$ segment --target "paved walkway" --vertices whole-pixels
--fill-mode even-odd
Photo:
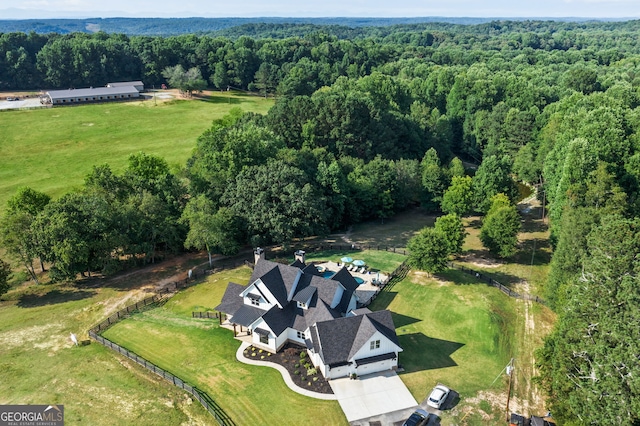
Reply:
[[[250,346],[250,343],[242,342],[236,353],[236,358],[241,362],[251,365],[264,366],[274,368],[280,371],[286,385],[292,390],[300,394],[313,398],[325,400],[336,400],[339,398],[334,394],[326,394],[310,391],[300,387],[293,383],[288,371],[280,365],[270,362],[254,360],[250,360],[244,357],[243,353],[246,348]]]
[[[405,410],[410,414],[412,409],[419,406],[415,399],[394,371],[386,371],[365,376],[361,376],[355,380],[347,378],[334,379],[329,382],[348,421],[353,422],[357,420],[364,419],[383,414]],[[405,416],[404,411],[400,416]]]

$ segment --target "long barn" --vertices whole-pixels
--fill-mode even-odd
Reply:
[[[132,85],[127,86],[106,87],[58,90],[47,91],[41,99],[42,103],[55,105],[83,103],[133,99],[141,97],[138,89]]]

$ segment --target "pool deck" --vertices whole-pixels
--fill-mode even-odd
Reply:
[[[363,305],[367,305],[372,298],[381,290],[381,287],[371,283],[378,278],[378,273],[362,273],[349,271],[353,277],[358,277],[364,280],[364,283],[359,285],[356,291],[356,295],[358,299]],[[316,264],[317,267],[336,272],[344,266],[344,264],[339,264],[335,262],[330,261]],[[382,282],[386,282],[389,277],[385,274],[379,273],[379,280]]]

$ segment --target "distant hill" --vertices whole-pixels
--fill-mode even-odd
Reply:
[[[247,31],[247,35],[262,36],[256,32],[257,27],[263,29],[265,24],[293,26],[304,32],[317,29],[313,26],[330,26],[354,28],[371,27],[380,27],[434,23],[469,25],[482,24],[505,18],[475,18],[427,17],[405,18],[351,18],[347,17],[323,18],[303,18],[266,17],[262,18],[108,18],[0,20],[0,33],[15,32],[58,33],[63,34],[75,32],[92,33],[102,31],[109,33],[122,33],[130,35],[166,35],[218,33],[229,36],[237,36],[239,32]],[[583,18],[549,18],[549,20],[568,22],[583,22],[588,20]],[[509,18],[510,21],[524,21],[532,18]],[[620,19],[603,19],[600,21],[620,21]],[[243,26],[241,30],[230,31],[228,30]],[[539,21],[546,18],[534,18]]]

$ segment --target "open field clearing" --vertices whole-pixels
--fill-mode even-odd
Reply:
[[[273,100],[226,92],[211,92],[209,96],[200,99],[160,101],[156,102],[152,100],[72,106],[20,111],[0,112],[0,210],[4,209],[7,200],[20,186],[30,186],[55,198],[83,183],[84,178],[94,165],[109,163],[114,171],[119,172],[126,166],[128,155],[141,151],[162,156],[173,166],[182,167],[194,148],[198,136],[211,125],[212,120],[222,118],[232,107],[239,107],[246,111],[266,113],[273,104]]]
[[[181,292],[160,308],[135,315],[115,325],[102,335],[107,338],[133,351],[208,393],[237,424],[252,424],[259,425],[282,424],[286,412],[286,424],[301,424],[307,422],[309,418],[322,419],[321,424],[339,425],[347,423],[337,401],[323,401],[302,396],[288,389],[279,372],[271,368],[251,366],[237,362],[235,354],[240,342],[234,339],[232,331],[219,327],[216,319],[191,319],[191,311],[211,309],[217,305],[229,281],[245,284],[249,278],[251,270],[245,267],[209,276],[207,282]]]
[[[68,335],[73,332],[82,340],[87,338],[86,330],[92,325],[127,305],[147,297],[149,276],[142,271],[123,279],[95,280],[75,285],[64,284],[20,287],[4,295],[0,307],[0,404],[64,404],[67,424],[106,425],[145,425],[176,424],[203,425],[212,423],[209,415],[199,403],[193,401],[182,391],[123,357],[118,357],[110,350],[94,343],[87,346],[74,347]],[[157,277],[176,272],[165,266],[156,267]]]

